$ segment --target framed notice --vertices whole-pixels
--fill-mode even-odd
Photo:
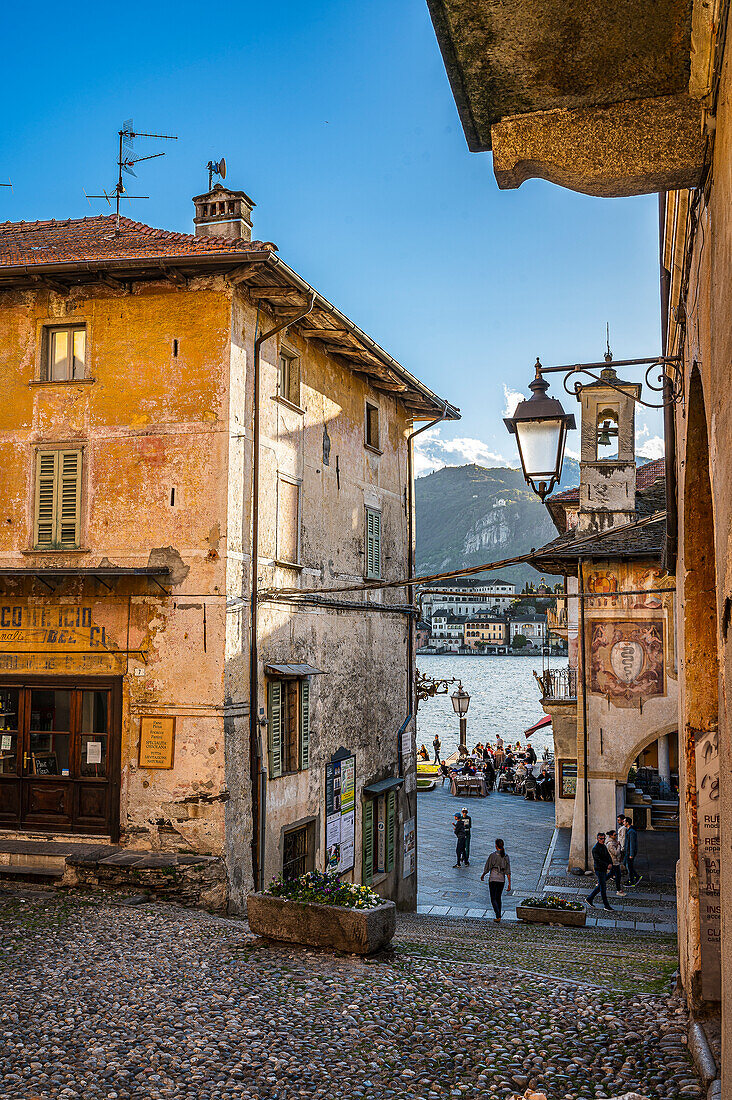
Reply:
[[[558,765],[559,769],[559,798],[574,798],[576,793],[577,781],[577,765],[576,761],[560,760]]]
[[[175,718],[165,716],[144,716],[141,720],[141,728],[139,761],[140,767],[151,768],[169,769],[173,767],[175,730]]]

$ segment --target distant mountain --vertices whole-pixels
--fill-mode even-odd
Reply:
[[[452,568],[468,567],[523,554],[555,537],[557,532],[546,509],[526,484],[520,470],[505,468],[488,468],[473,464],[457,467],[446,467],[415,481],[417,571],[421,574],[442,572]],[[500,570],[500,575],[522,586],[525,580],[539,581],[539,573],[527,564]],[[579,483],[579,463],[565,457],[561,490]]]

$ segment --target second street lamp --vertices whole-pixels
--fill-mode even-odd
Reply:
[[[466,717],[470,701],[470,695],[463,689],[461,681],[459,681],[457,690],[452,694],[451,698],[454,709],[459,718],[460,735],[459,750],[460,757],[468,755],[467,742],[467,719]]]

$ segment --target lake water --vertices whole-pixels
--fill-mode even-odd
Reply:
[[[518,740],[525,745],[524,730],[546,716],[540,704],[540,690],[532,671],[542,672],[541,657],[432,655],[417,655],[417,666],[420,672],[434,679],[455,677],[462,680],[463,687],[471,697],[467,718],[467,741],[470,751],[478,741],[495,743],[496,734],[500,734],[506,743]],[[448,694],[420,701],[417,725],[417,747],[424,743],[433,757],[432,741],[437,732],[442,743],[441,754],[445,758],[458,749],[459,741],[459,721],[454,711],[450,697],[457,685],[450,685]],[[532,735],[531,742],[540,760],[545,747],[553,752],[551,726]]]

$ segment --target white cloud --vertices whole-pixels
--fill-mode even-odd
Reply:
[[[650,460],[658,459],[663,457],[665,452],[663,438],[658,436],[651,436],[639,446],[637,446],[637,456]]]
[[[504,383],[503,388],[504,392],[505,404],[504,410],[502,415],[505,417],[512,417],[519,402],[526,400],[525,395],[519,392],[511,390]]]
[[[447,466],[456,466],[468,464],[476,464],[490,466],[509,466],[505,456],[492,451],[483,441],[468,437],[460,437],[452,439],[442,439],[440,426],[426,432],[415,440],[415,453],[414,460],[415,476],[422,476]]]

